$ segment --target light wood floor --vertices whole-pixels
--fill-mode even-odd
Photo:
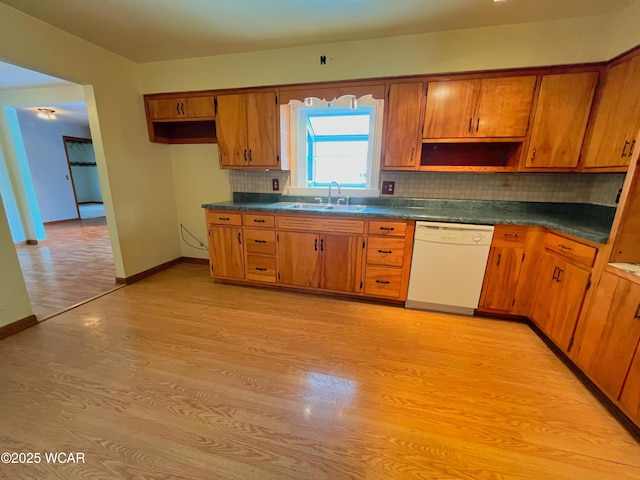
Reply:
[[[78,451],[87,457],[84,465],[0,465],[0,478],[113,479],[382,479],[640,479],[640,446],[606,411],[526,325],[502,321],[435,314],[323,297],[212,283],[205,266],[184,264],[123,288],[0,341],[0,451]]]
[[[16,248],[27,288],[34,312],[39,320],[44,319],[83,301],[106,292],[116,287],[115,281],[116,273],[105,218],[101,217],[79,221],[50,224],[45,226],[47,238],[36,245],[17,244]]]

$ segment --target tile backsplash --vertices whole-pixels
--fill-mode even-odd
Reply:
[[[444,172],[381,172],[380,181],[395,181],[395,198],[435,198],[489,200],[537,201],[554,202],[587,203],[615,206],[615,200],[624,180],[624,174],[617,173],[607,174],[553,173],[496,173]],[[287,193],[290,184],[288,171],[230,171],[229,179],[232,191],[241,192],[272,193]],[[271,187],[273,178],[278,178],[280,186],[280,192],[273,192]]]

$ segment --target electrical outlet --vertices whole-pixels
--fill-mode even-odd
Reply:
[[[382,194],[392,195],[394,194],[395,186],[395,182],[393,181],[383,181],[382,184]]]
[[[272,180],[272,190],[275,191],[279,191],[279,179],[275,178],[273,179]]]

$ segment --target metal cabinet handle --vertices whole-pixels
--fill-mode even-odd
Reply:
[[[634,316],[634,318],[640,318],[640,303],[637,308],[636,312]]]
[[[314,245],[314,250],[317,251],[318,251],[318,240],[316,237]]]
[[[378,280],[376,280],[376,283],[380,284],[384,284],[384,285],[392,283],[390,281]]]
[[[249,162],[252,162],[252,151],[253,150],[249,149]]]
[[[501,254],[498,254],[497,257],[497,261],[496,266],[499,266],[501,261]]]
[[[556,265],[554,268],[554,272],[552,278],[552,280],[557,281],[557,277],[559,269]]]
[[[471,135],[472,131],[472,128],[473,118],[470,118],[469,121],[469,126],[468,131]]]
[[[261,271],[267,271],[267,268],[257,267],[255,267],[256,270]]]
[[[238,235],[238,243],[241,244],[242,244],[241,232],[239,232]]]
[[[265,223],[265,220],[263,219],[253,219],[253,222],[258,223]]]
[[[268,242],[265,240],[256,240],[258,239],[254,240],[255,243],[265,244]]]
[[[559,248],[560,248],[567,251],[571,251],[572,249],[572,248],[563,244],[559,244]]]
[[[180,104],[178,101],[176,104],[176,110],[178,115],[180,115]]]
[[[414,146],[411,151],[410,160],[412,161],[414,160],[415,148]]]
[[[380,230],[387,231],[393,231],[394,229],[394,227],[379,227]]]
[[[514,238],[512,239],[517,239],[519,238],[519,234],[515,233],[505,233],[504,236],[505,239],[508,240]]]
[[[378,252],[379,253],[385,254],[389,254],[393,253],[392,250],[383,250],[379,249]]]
[[[564,270],[560,269],[558,269],[558,273],[556,282],[559,283],[562,281],[561,274],[564,273]]]
[[[231,219],[228,217],[218,217],[218,220],[223,221],[228,221]]]
[[[323,251],[324,251],[324,239],[321,239],[320,244],[320,250]]]
[[[248,160],[247,154],[247,150],[245,148],[244,153],[244,161],[247,162]]]
[[[536,153],[537,152],[535,146],[532,151],[531,159],[530,157],[531,162],[534,162],[535,161]]]
[[[630,149],[628,155],[630,156],[634,155],[633,154],[636,142],[635,138],[634,140],[632,140]]]
[[[628,145],[629,145],[629,141],[625,141],[622,151],[621,156],[621,158],[623,158],[627,156],[626,150]]]
[[[181,105],[182,115],[186,115],[185,114],[184,102],[181,102]]]
[[[476,134],[479,130],[479,127],[480,119],[478,116],[476,127]]]

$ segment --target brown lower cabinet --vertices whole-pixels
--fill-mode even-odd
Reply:
[[[307,215],[263,214],[256,212],[243,212],[207,210],[206,216],[209,227],[210,263],[214,278],[310,289],[401,301],[406,299],[413,239],[414,221],[365,220],[333,216]]]
[[[640,422],[640,358],[638,358],[638,343],[640,339],[640,278],[635,282],[625,277],[625,273],[609,266],[602,276],[587,314],[584,319],[584,324],[576,345],[576,350],[572,356],[574,360],[587,375],[613,400],[619,400],[622,407],[636,422]]]

